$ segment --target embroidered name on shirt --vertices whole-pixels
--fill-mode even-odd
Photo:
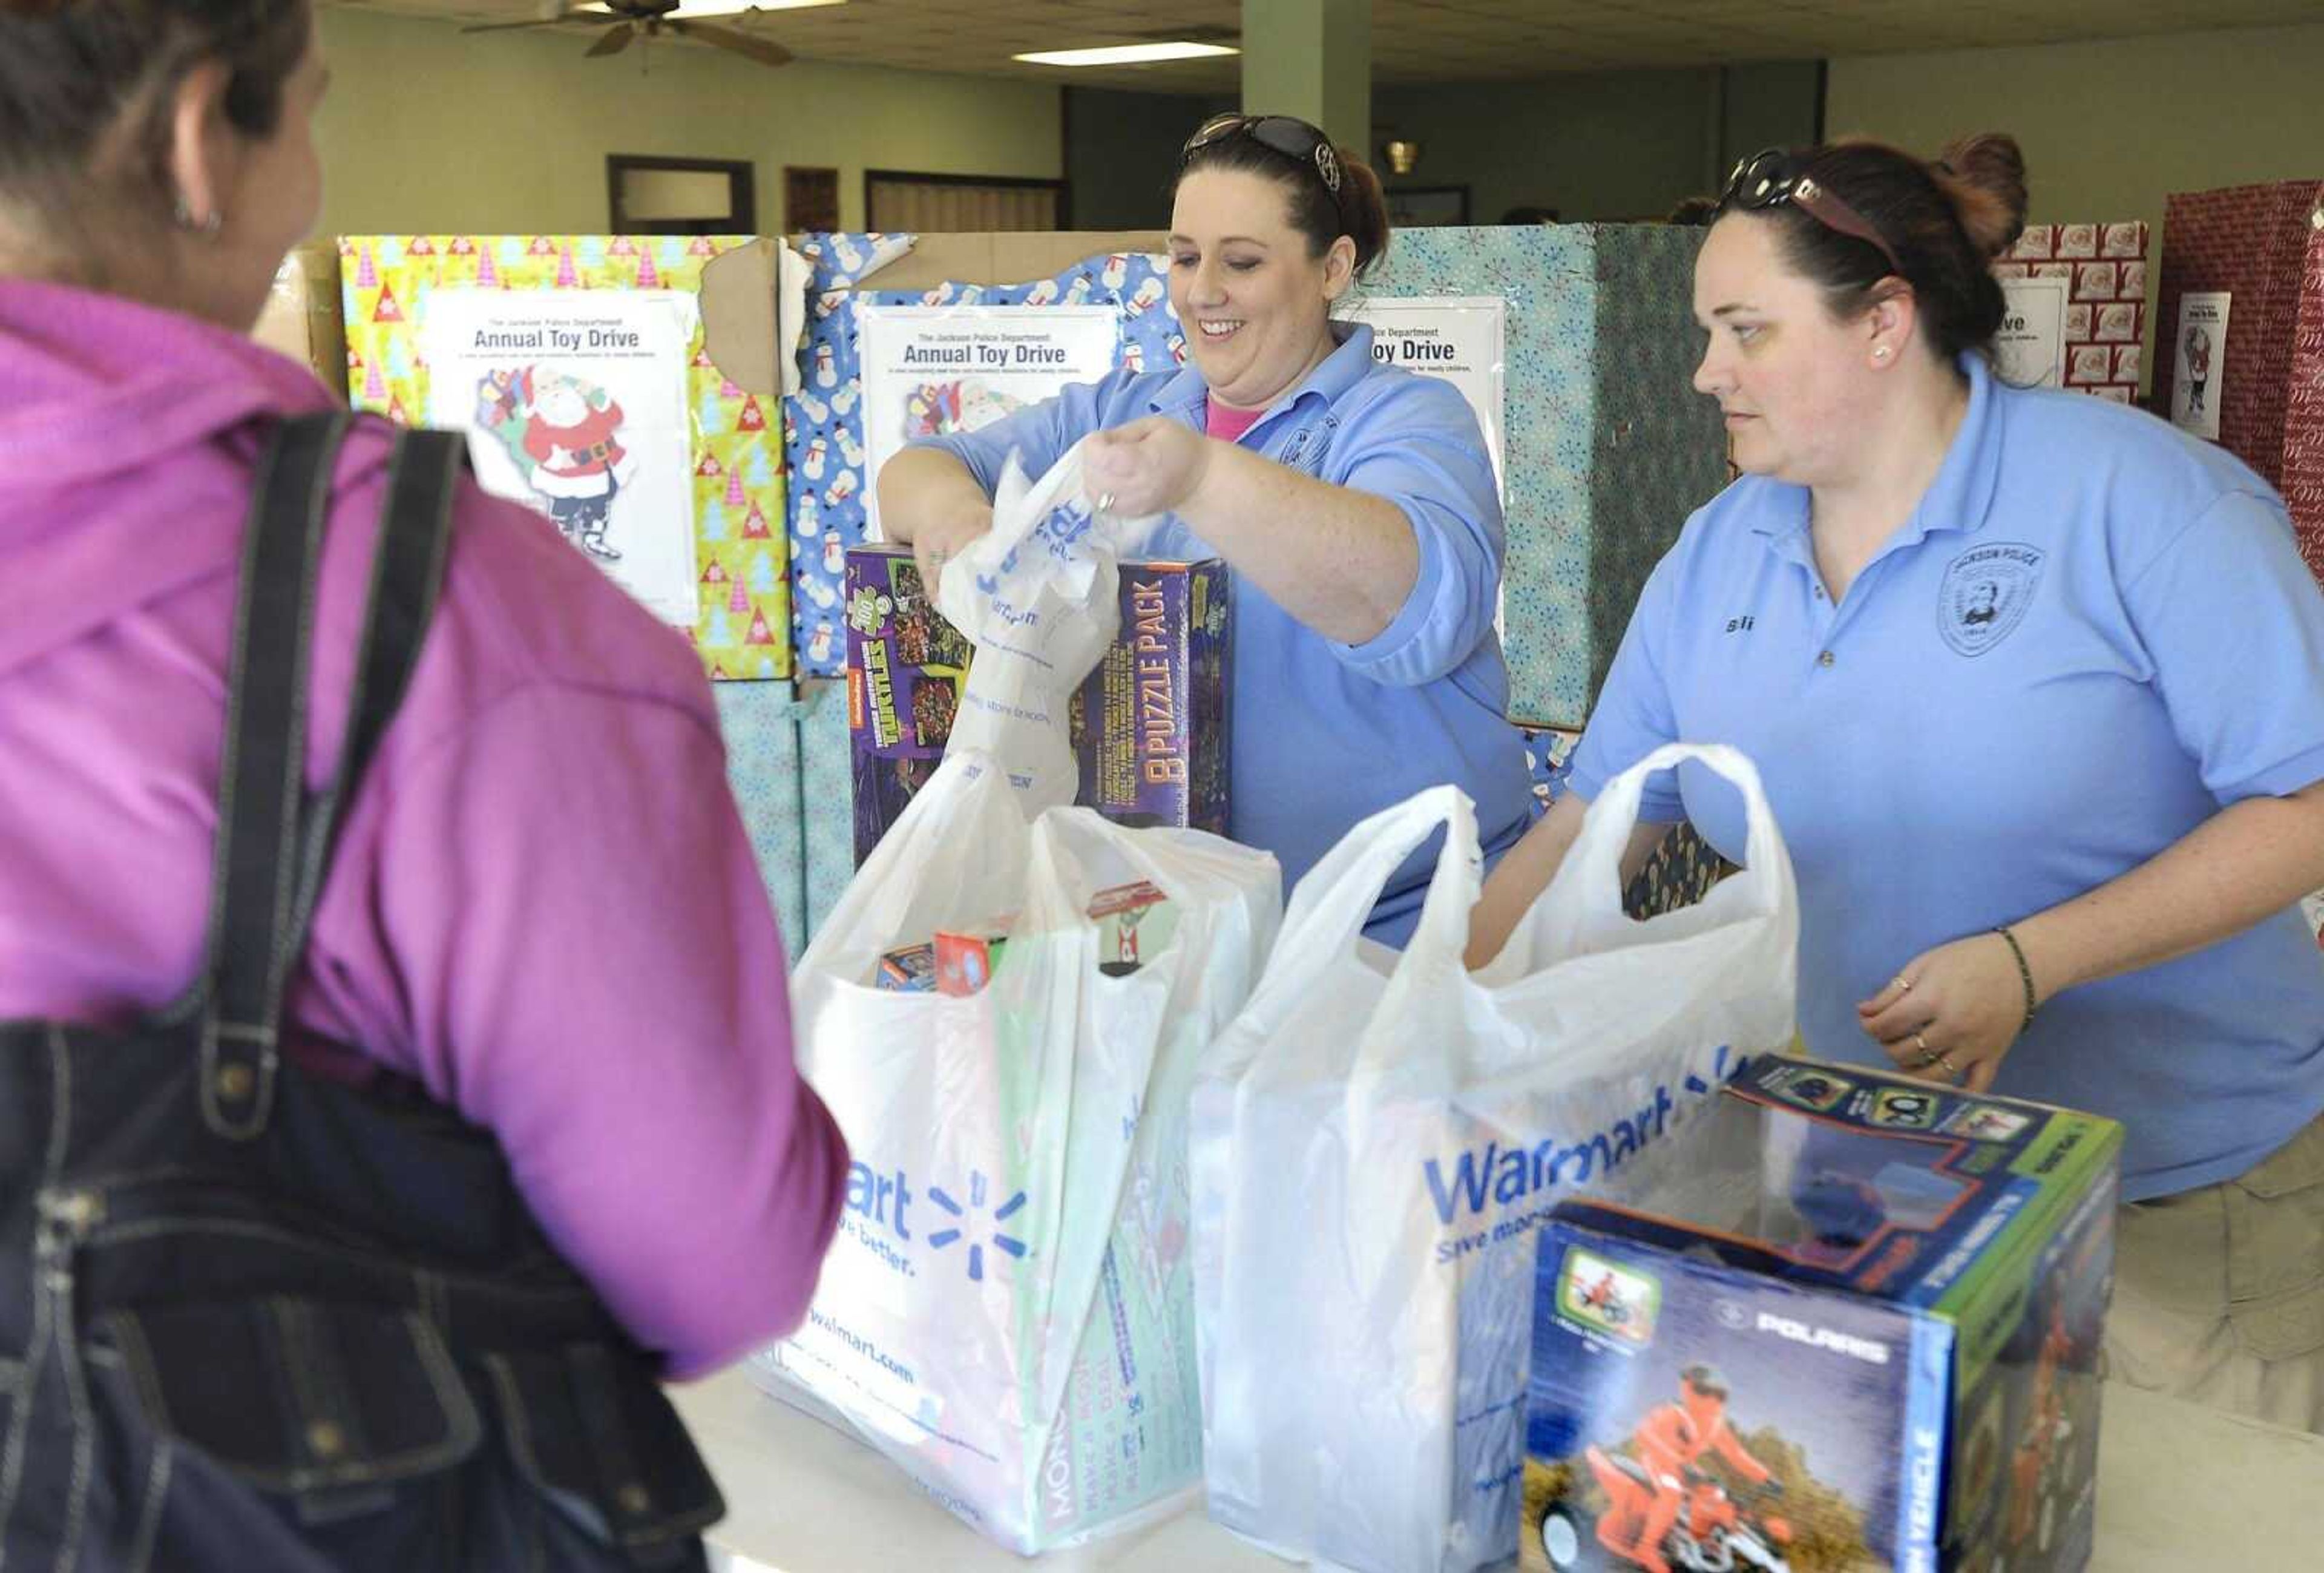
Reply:
[[[1724,632],[1729,634],[1751,630],[1755,625],[1756,618],[1749,615],[1744,615],[1729,619],[1725,625]]]
[[[1973,658],[1983,654],[2013,633],[2026,615],[2039,585],[2045,556],[2040,549],[2021,542],[1999,542],[1978,546],[1956,557],[1944,572],[1938,596],[1937,619],[1940,635],[1958,655]]]

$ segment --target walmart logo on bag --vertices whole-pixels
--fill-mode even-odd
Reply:
[[[1021,1189],[991,1212],[989,1243],[992,1247],[1021,1261],[1028,1249],[1023,1242],[1000,1231],[1000,1226],[1023,1209],[1028,1199]],[[967,1208],[954,1199],[943,1188],[931,1186],[927,1193],[929,1199],[956,1219],[967,1220],[972,1212],[981,1212],[986,1205],[987,1185],[982,1172],[971,1171]],[[967,1274],[972,1281],[983,1281],[984,1243],[970,1243],[966,1254]],[[960,1242],[964,1237],[963,1227],[946,1227],[927,1235],[928,1245],[940,1250]]]
[[[1554,1135],[1531,1146],[1504,1147],[1496,1140],[1461,1152],[1446,1163],[1432,1157],[1424,1161],[1424,1177],[1442,1225],[1451,1226],[1459,1214],[1480,1215],[1490,1207],[1507,1207],[1564,1183],[1582,1184],[1607,1173],[1665,1133],[1677,1108],[1672,1087],[1658,1084],[1649,1105],[1570,1143]],[[1714,1053],[1711,1080],[1690,1073],[1682,1083],[1684,1093],[1700,1098],[1748,1068],[1748,1057],[1737,1057],[1723,1044]]]

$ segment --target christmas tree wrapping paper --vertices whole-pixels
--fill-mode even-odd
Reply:
[[[355,406],[403,423],[456,427],[470,432],[480,479],[545,513],[663,618],[687,627],[713,679],[782,680],[792,675],[790,584],[781,453],[773,399],[733,384],[708,355],[696,303],[706,266],[727,252],[756,244],[751,237],[444,236],[347,236],[338,241],[350,394]],[[671,324],[669,359],[683,355],[682,378],[666,375],[639,331]],[[660,395],[660,412],[608,393],[605,366]],[[447,324],[460,324],[458,361],[437,387],[429,348],[445,349]],[[641,531],[659,532],[659,559],[641,547]]]

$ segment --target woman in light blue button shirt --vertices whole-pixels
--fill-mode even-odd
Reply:
[[[2005,304],[1987,264],[2023,227],[2024,171],[2014,142],[1985,137],[1932,165],[1871,143],[1764,154],[1736,171],[1696,267],[1695,310],[1710,338],[1694,384],[1722,404],[1744,477],[1697,514],[1646,587],[1574,763],[1572,792],[1496,873],[1473,929],[1472,959],[1491,954],[1564,853],[1589,798],[1660,742],[1731,742],[1757,761],[1800,878],[1800,1024],[1810,1050],[2109,1115],[2126,1126],[2113,1333],[2116,1375],[2312,1428],[2324,1419],[2324,963],[2294,906],[2324,875],[2324,599],[2297,555],[2281,500],[2240,462],[2144,414],[2081,394],[2010,387],[1987,363]],[[1683,817],[1732,856],[1743,840],[1731,802],[1685,769],[1649,791],[1637,855]]]
[[[877,480],[882,527],[913,548],[927,580],[991,523],[991,491],[1010,452],[1036,476],[1084,437],[1090,497],[1123,515],[1170,514],[1148,552],[1162,558],[1223,557],[1234,573],[1229,827],[1235,839],[1275,852],[1292,884],[1357,821],[1428,786],[1454,782],[1476,800],[1489,859],[1515,844],[1532,816],[1520,738],[1506,719],[1507,674],[1494,625],[1505,545],[1491,459],[1472,412],[1451,384],[1374,363],[1370,329],[1333,320],[1332,310],[1388,242],[1385,205],[1373,174],[1304,121],[1227,115],[1205,124],[1186,144],[1174,199],[1169,292],[1193,357],[1179,371],[1118,372],[975,432],[916,443],[884,466]],[[1436,855],[1432,844],[1392,877],[1367,931],[1391,944],[1409,935]]]

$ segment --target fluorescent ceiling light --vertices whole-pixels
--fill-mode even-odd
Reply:
[[[681,0],[680,9],[670,14],[679,20],[713,16],[739,14],[752,11],[769,12],[825,6],[844,4],[846,0]],[[614,8],[604,4],[592,3],[576,5],[574,9],[601,14],[613,14]]]
[[[1240,50],[1223,45],[1181,41],[1026,53],[1011,56],[1017,61],[1065,67],[1087,67],[1131,64],[1237,55]]]

